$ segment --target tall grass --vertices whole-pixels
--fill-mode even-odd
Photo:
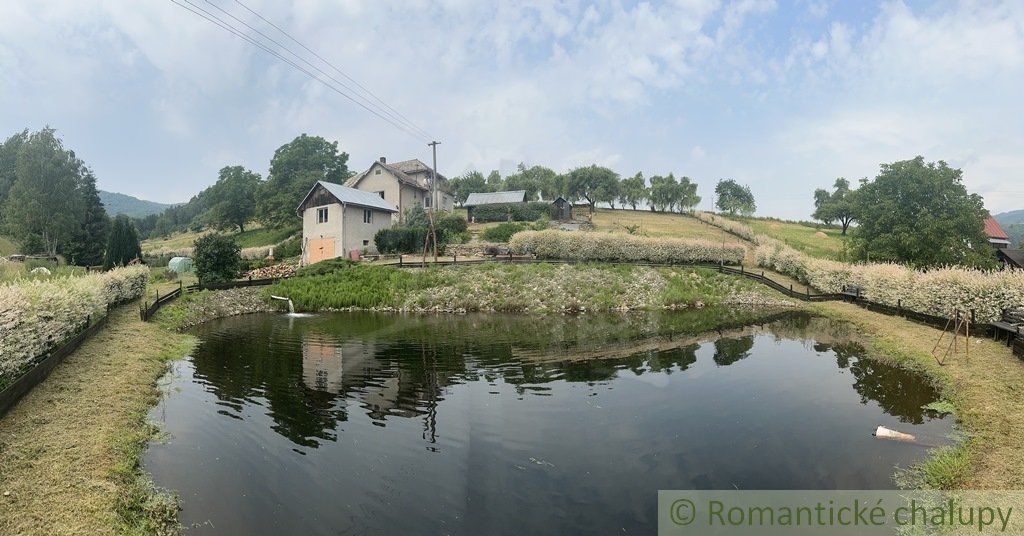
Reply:
[[[547,231],[526,231],[515,234],[509,241],[509,248],[520,254],[532,254],[543,259],[558,259],[591,261],[670,263],[684,264],[701,262],[738,264],[743,261],[747,249],[741,245],[720,243],[703,240],[689,240],[674,238],[652,238],[621,234],[610,234],[590,232]]]

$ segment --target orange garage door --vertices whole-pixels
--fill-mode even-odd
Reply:
[[[327,237],[329,238],[311,239],[308,243],[307,251],[308,253],[308,260],[310,264],[335,257],[334,249],[335,245],[335,238]]]

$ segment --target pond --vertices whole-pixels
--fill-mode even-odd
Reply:
[[[708,309],[679,313],[573,316],[326,314],[303,318],[264,314],[217,320],[194,331],[201,341],[190,358],[176,363],[164,383],[166,395],[150,416],[162,423],[169,437],[149,447],[143,462],[157,484],[181,495],[183,525],[195,534],[343,534],[650,533],[655,531],[657,489],[891,489],[894,470],[925,458],[927,446],[878,440],[871,435],[878,424],[917,435],[925,445],[947,444],[952,420],[921,408],[938,397],[922,377],[861,357],[863,350],[848,325],[802,313],[756,313]]]

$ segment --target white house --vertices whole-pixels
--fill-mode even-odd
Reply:
[[[396,222],[400,221],[405,210],[418,205],[428,208],[434,206],[441,210],[451,211],[454,206],[454,197],[451,193],[447,180],[443,175],[437,174],[436,194],[432,200],[430,194],[431,167],[416,159],[389,164],[384,156],[370,166],[367,170],[352,177],[344,185],[377,195],[396,211],[394,217]]]
[[[303,219],[302,264],[306,265],[337,257],[348,257],[354,252],[376,253],[374,237],[378,230],[390,228],[395,209],[378,195],[328,182],[318,181],[298,206],[297,213]]]

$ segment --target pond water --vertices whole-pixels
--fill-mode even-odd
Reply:
[[[158,485],[181,494],[181,521],[193,534],[387,534],[654,533],[657,489],[891,489],[894,469],[925,458],[926,446],[877,440],[871,434],[878,424],[917,435],[927,444],[946,443],[952,422],[922,408],[938,396],[920,377],[861,357],[862,351],[847,325],[801,313],[763,314],[707,309],[680,313],[566,317],[484,315],[418,316],[342,312],[295,319],[266,313],[210,322],[194,331],[201,341],[190,358],[176,363],[165,381],[166,395],[152,413],[170,435],[147,450],[144,463]]]

